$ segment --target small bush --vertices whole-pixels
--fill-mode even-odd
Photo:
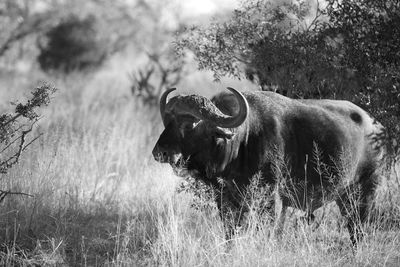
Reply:
[[[55,70],[60,72],[67,73],[78,69],[79,71],[91,69],[101,65],[105,59],[107,54],[106,40],[101,38],[96,28],[96,20],[94,16],[89,16],[83,19],[77,17],[72,15],[58,24],[46,33],[47,44],[43,45],[39,42],[40,53],[38,57],[38,61],[41,68],[45,71]]]
[[[24,103],[15,103],[16,107],[14,113],[8,113],[0,114],[0,174],[6,174],[8,170],[18,163],[21,156],[32,143],[37,140],[39,136],[33,137],[30,136],[34,126],[40,118],[39,114],[35,113],[37,108],[48,105],[51,99],[51,95],[57,90],[52,86],[46,83],[40,86],[39,86],[32,91],[32,97]],[[8,194],[24,194],[13,192],[0,188],[0,204]]]

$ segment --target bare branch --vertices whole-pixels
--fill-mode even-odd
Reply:
[[[5,122],[0,125],[1,128],[2,126],[2,128],[17,120],[18,118],[22,116],[22,114],[18,114],[14,116]]]
[[[19,136],[7,144],[0,152],[0,154],[6,151],[22,137],[20,136]]]
[[[19,195],[31,197],[35,197],[33,195],[21,192],[15,192],[0,190],[0,203],[4,200],[7,195]]]
[[[144,102],[153,104],[157,102],[162,92],[166,89],[174,86],[179,83],[183,75],[184,69],[183,61],[182,63],[175,58],[172,64],[168,63],[166,64],[161,61],[161,57],[165,57],[169,61],[167,52],[161,53],[151,53],[147,52],[147,54],[149,61],[146,66],[135,73],[131,73],[129,77],[133,83],[131,87],[132,94],[142,97]]]
[[[316,23],[317,23],[319,19],[323,14],[323,13],[320,8],[320,4],[319,0],[316,0],[316,4],[317,4],[315,17],[313,19],[306,29],[306,31],[310,31],[312,26],[313,27],[314,27],[315,30],[315,27],[317,27]]]
[[[31,126],[29,129],[22,131],[20,138],[19,136],[20,141],[19,143],[18,150],[10,157],[6,160],[0,163],[0,172],[3,172],[3,170],[5,171],[14,165],[17,164],[21,155],[21,154],[26,147],[25,145],[25,141],[26,135],[30,133],[34,124],[36,121],[31,125]]]
[[[29,146],[38,139],[42,136],[43,136],[43,133],[40,134],[34,138],[28,143],[23,147],[22,151],[25,151],[28,146]]]
[[[28,17],[21,15],[21,17],[25,17],[18,24],[9,36],[5,38],[5,40],[0,46],[0,57],[4,55],[6,51],[10,48],[12,44],[25,38],[28,36],[42,32],[49,28],[52,23],[52,21],[56,16],[54,12],[50,13],[43,14],[39,14],[34,16]]]

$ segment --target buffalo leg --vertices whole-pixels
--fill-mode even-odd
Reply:
[[[338,206],[343,217],[346,219],[347,227],[350,237],[353,246],[357,246],[357,242],[361,239],[362,236],[361,221],[359,217],[359,205],[355,203],[359,201],[355,197],[359,198],[359,194],[354,193],[346,192],[336,202]]]
[[[286,216],[287,206],[282,199],[279,193],[278,193],[276,189],[273,194],[274,194],[274,221],[275,219],[274,225],[274,229],[273,233],[275,237],[280,238],[281,238],[283,232]]]
[[[274,236],[280,239],[282,236],[283,231],[286,217],[287,206],[283,206],[278,214],[276,214],[276,222],[274,228]]]
[[[347,226],[353,246],[356,246],[359,241],[363,238],[363,232],[361,226],[370,219],[370,213],[373,203],[376,184],[376,175],[374,171],[365,171],[360,177],[360,186],[352,189],[342,195],[336,202],[338,205],[342,215],[347,219]]]
[[[242,221],[245,207],[243,205],[240,197],[240,193],[238,192],[233,193],[231,189],[223,186],[216,193],[216,200],[219,211],[220,216],[224,226],[225,234],[227,240],[232,239],[235,233],[236,228],[240,226]]]

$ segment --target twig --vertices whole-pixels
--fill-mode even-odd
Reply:
[[[1,154],[1,153],[5,152],[8,148],[18,141],[21,137],[22,136],[19,136],[16,138],[7,145],[0,151],[0,156]]]
[[[44,134],[42,133],[41,133],[33,139],[27,144],[23,147],[22,151],[25,151],[25,149],[40,137]]]
[[[4,123],[0,125],[2,127],[4,127],[11,123],[15,121],[20,117],[22,116],[22,114],[18,114],[14,116]]]
[[[15,192],[0,190],[0,203],[4,200],[7,195],[21,195],[30,197],[34,197],[33,195],[21,192]]]
[[[309,25],[306,29],[306,31],[310,31],[312,26],[316,27],[316,24],[315,24],[320,17],[322,16],[322,12],[321,12],[319,0],[317,0],[316,3],[317,3],[316,12],[315,16]]]
[[[32,140],[27,144],[25,144],[25,140],[26,136],[27,135],[32,131],[33,127],[38,121],[40,119],[37,119],[32,122],[30,126],[27,130],[23,130],[21,134],[17,139],[11,142],[14,143],[18,140],[20,140],[18,147],[18,150],[11,156],[6,160],[2,162],[0,162],[0,170],[5,169],[5,170],[9,168],[13,165],[17,163],[18,163],[20,157],[22,152],[30,145],[42,135],[42,134],[39,135]]]

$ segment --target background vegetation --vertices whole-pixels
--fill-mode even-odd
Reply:
[[[391,148],[395,154],[399,154],[400,130],[398,123],[400,119],[400,86],[399,70],[400,55],[398,51],[399,39],[400,6],[398,1],[371,1],[367,0],[345,1],[334,0],[324,1],[285,1],[281,2],[253,0],[245,2],[241,10],[236,10],[230,20],[224,23],[216,22],[207,27],[194,27],[181,39],[180,46],[189,48],[194,52],[199,63],[199,68],[212,70],[217,79],[222,76],[229,75],[240,78],[246,77],[256,82],[265,90],[274,90],[291,97],[348,99],[369,111],[377,119],[387,126],[390,138],[396,141]]]
[[[335,1],[322,2],[308,1],[246,1],[234,12],[221,6],[212,23],[208,25],[209,16],[195,16],[177,2],[162,3],[158,1],[140,0],[131,2],[94,0],[88,1],[21,1],[5,0],[0,5],[0,103],[1,125],[0,162],[4,162],[18,150],[20,141],[9,145],[3,136],[17,138],[35,122],[27,137],[34,141],[22,152],[13,168],[6,168],[0,175],[0,265],[28,266],[35,265],[60,266],[131,266],[152,265],[192,266],[327,265],[331,266],[378,265],[396,266],[400,264],[400,220],[399,165],[395,162],[399,135],[398,27],[399,8],[395,1],[352,1],[347,4]],[[232,241],[227,243],[216,208],[208,195],[182,182],[166,165],[157,164],[152,158],[151,151],[162,129],[156,104],[159,94],[169,86],[176,86],[187,92],[194,91],[209,96],[226,85],[242,89],[257,89],[274,90],[293,97],[326,97],[352,100],[370,111],[388,128],[391,138],[392,168],[383,174],[376,199],[380,220],[366,227],[366,238],[355,251],[351,248],[347,231],[335,205],[330,204],[317,212],[317,224],[308,225],[302,221],[300,212],[293,210],[289,213],[281,240],[270,234],[274,226],[270,219],[252,212],[248,214],[248,226],[241,229]],[[27,115],[27,121],[14,124],[15,136],[6,131],[5,122],[19,113]],[[266,191],[250,191],[249,204],[256,210]],[[31,89],[35,92],[50,93],[41,98],[42,104],[51,102],[48,107],[37,110]],[[52,85],[40,83],[43,79],[49,81]],[[227,79],[228,75],[242,80]],[[212,83],[215,77],[221,83]]]

